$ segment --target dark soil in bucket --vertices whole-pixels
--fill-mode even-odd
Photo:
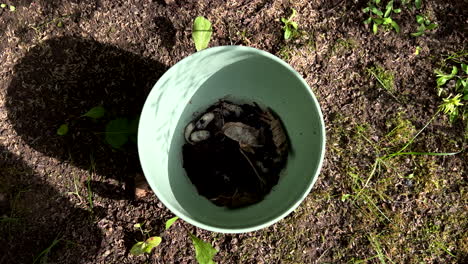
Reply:
[[[237,208],[260,202],[278,182],[279,175],[286,163],[289,143],[282,125],[278,117],[270,110],[263,110],[256,104],[251,105],[247,104],[238,105],[225,101],[220,101],[207,109],[204,113],[187,125],[184,132],[187,143],[183,147],[183,157],[184,167],[190,180],[196,187],[200,195],[204,196],[218,206],[226,206],[230,208]]]

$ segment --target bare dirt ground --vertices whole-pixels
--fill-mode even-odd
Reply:
[[[437,95],[434,71],[445,55],[466,50],[468,33],[468,4],[467,0],[423,1],[422,10],[406,7],[394,17],[402,32],[382,31],[374,35],[368,25],[361,23],[367,18],[362,11],[368,1],[335,0],[287,1],[261,0],[244,1],[72,0],[20,0],[5,2],[16,7],[15,12],[2,8],[0,14],[0,263],[91,263],[195,263],[194,252],[186,228],[213,245],[219,252],[214,259],[219,263],[468,263],[468,155],[466,151],[453,156],[399,156],[378,165],[372,174],[377,158],[397,150],[412,138],[435,114],[441,101]],[[291,64],[307,81],[320,102],[327,127],[327,152],[323,169],[311,193],[296,211],[273,226],[257,232],[235,235],[210,233],[179,221],[164,233],[164,222],[173,216],[149,190],[147,195],[135,195],[135,187],[142,178],[135,145],[129,144],[122,150],[114,150],[103,141],[103,123],[76,119],[93,106],[104,105],[110,117],[136,118],[151,87],[168,68],[196,51],[190,37],[193,18],[200,15],[212,21],[214,30],[210,46],[229,45],[246,45],[271,52]],[[462,150],[466,145],[466,127],[461,121],[451,124],[446,116],[439,114],[408,150],[426,152],[452,152]],[[134,256],[129,253],[130,248],[142,235],[132,227],[144,220],[154,234],[163,234],[163,243],[148,256]],[[291,7],[298,11],[297,21],[301,34],[293,40],[284,41],[280,18],[290,15]],[[409,35],[416,30],[416,13],[424,13],[440,26],[436,29],[418,38]],[[376,65],[392,73],[394,85],[391,90],[383,89],[367,71]],[[56,135],[57,128],[65,122],[72,124],[74,130],[65,136]]]

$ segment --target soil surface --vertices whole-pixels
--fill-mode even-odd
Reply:
[[[248,104],[238,105],[225,101],[221,101],[208,108],[201,116],[188,124],[185,130],[187,143],[183,147],[183,165],[191,181],[197,188],[199,194],[204,196],[218,206],[226,206],[230,208],[237,208],[247,206],[261,201],[278,181],[279,175],[287,160],[288,144],[286,134],[282,127],[273,130],[271,124],[275,121],[269,119],[267,113],[257,106]],[[273,131],[278,131],[282,141],[275,144]],[[276,123],[280,124],[278,118]]]
[[[363,21],[368,17],[362,10],[368,3],[363,0],[239,0],[235,1],[133,0],[5,0],[17,10],[0,9],[0,242],[0,263],[116,263],[197,263],[187,230],[210,243],[219,251],[214,259],[219,263],[468,263],[468,155],[466,151],[450,156],[405,155],[382,161],[377,158],[399,150],[435,115],[442,100],[437,94],[434,70],[439,68],[445,55],[466,50],[468,35],[468,0],[423,1],[422,8],[402,7],[401,13],[392,15],[402,32],[380,30],[376,35]],[[151,88],[168,68],[196,51],[191,39],[192,21],[201,14],[212,22],[214,29],[210,46],[229,45],[246,45],[273,53],[291,64],[308,83],[320,103],[326,124],[327,151],[322,170],[311,192],[296,210],[279,222],[265,229],[245,234],[221,234],[208,232],[179,221],[165,232],[164,223],[173,216],[144,184],[135,145],[130,142],[116,151],[104,141],[105,122],[117,118],[136,119]],[[466,127],[462,120],[451,124],[446,115],[438,114],[407,150],[421,152],[456,152],[466,148]],[[162,235],[163,241],[151,254],[136,256],[129,254],[130,247],[144,237],[133,225],[144,222],[153,235]],[[281,19],[290,15],[292,7],[299,13],[294,19],[301,33],[291,40],[284,40]],[[418,27],[416,14],[426,14],[438,27],[419,37],[411,37]],[[374,67],[380,67],[391,73],[393,86],[384,89],[368,71]],[[79,117],[98,104],[107,109],[105,118],[96,122]],[[70,129],[66,136],[57,136],[57,127],[68,122]]]

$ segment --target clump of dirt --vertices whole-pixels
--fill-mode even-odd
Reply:
[[[280,120],[271,109],[263,110],[255,103],[239,105],[226,101],[219,101],[210,107],[201,115],[187,125],[184,131],[186,142],[183,147],[183,157],[184,167],[190,180],[196,187],[200,195],[204,196],[218,206],[225,206],[229,208],[237,208],[253,204],[262,200],[278,182],[280,172],[285,166],[288,154],[289,144],[285,131]]]

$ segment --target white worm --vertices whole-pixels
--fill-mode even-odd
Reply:
[[[196,125],[195,125],[197,129],[205,129],[208,125],[215,117],[214,113],[210,112],[207,112],[209,113],[205,113],[197,122]]]
[[[195,125],[191,122],[186,126],[184,134],[185,140],[189,143],[193,143],[190,141],[190,137],[195,127]]]
[[[193,132],[190,136],[190,141],[195,143],[203,141],[208,139],[209,137],[210,139],[210,132],[206,130],[201,130]]]

